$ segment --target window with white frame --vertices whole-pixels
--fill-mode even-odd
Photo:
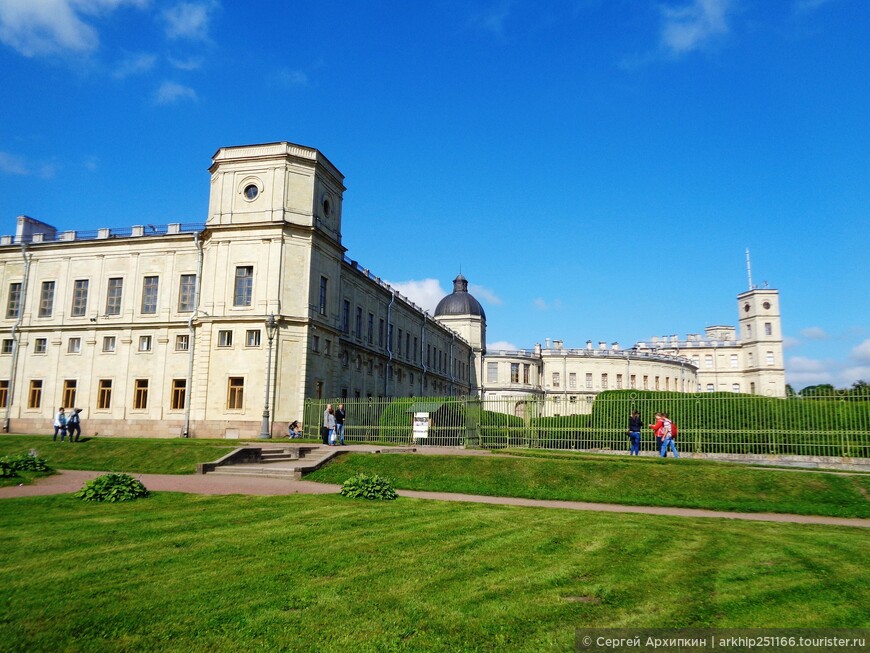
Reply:
[[[246,330],[246,347],[259,347],[261,343],[261,330],[257,329],[252,330]]]
[[[179,334],[176,336],[175,347],[175,351],[188,351],[190,339],[189,338],[189,334]]]
[[[55,288],[55,281],[43,281],[41,288],[40,299],[38,313],[38,317],[43,318],[51,317],[53,310],[53,304]]]
[[[497,383],[498,379],[498,362],[487,362],[487,383]]]
[[[68,353],[75,353],[77,354],[81,352],[81,337],[71,337],[68,341]]]
[[[115,352],[116,348],[116,336],[104,336],[103,340],[102,351],[105,352]]]
[[[218,330],[218,347],[227,348],[232,347],[233,343],[233,330]]]
[[[34,354],[45,354],[47,350],[47,338],[36,338],[34,342]]]
[[[251,306],[252,302],[253,272],[253,266],[237,266],[235,270],[235,277],[233,305],[237,307],[244,307]]]
[[[139,345],[138,350],[141,352],[150,352],[152,349],[152,335],[143,335],[139,337]]]
[[[156,276],[145,276],[143,280],[143,287],[141,309],[141,314],[157,314],[158,292],[159,278]]]
[[[89,279],[79,279],[74,281],[73,294],[73,298],[70,315],[73,317],[82,317],[86,315],[89,284]]]

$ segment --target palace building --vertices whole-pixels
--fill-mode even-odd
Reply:
[[[617,345],[567,349],[559,341],[519,352],[487,352],[485,313],[460,274],[432,316],[347,255],[341,236],[344,175],[317,149],[284,142],[219,149],[212,159],[208,216],[203,224],[139,225],[91,232],[65,231],[25,216],[19,216],[15,235],[0,237],[0,401],[6,432],[49,432],[58,406],[83,408],[87,433],[103,435],[262,438],[283,433],[288,422],[302,417],[304,399],[460,395],[553,397],[580,412],[596,393],[609,388],[641,388],[690,392],[722,390],[784,396],[781,332],[777,291],[757,288],[738,295],[739,327],[715,327],[700,336],[658,338],[623,351]]]

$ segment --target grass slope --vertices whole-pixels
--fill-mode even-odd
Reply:
[[[308,476],[307,480],[340,483],[357,472],[375,473],[391,478],[397,488],[544,499],[617,503],[631,505],[672,506],[734,511],[773,512],[846,517],[870,517],[870,475],[851,476],[810,472],[793,472],[703,461],[590,456],[579,459],[483,456],[455,456],[346,454]]]
[[[196,472],[196,463],[214,460],[234,449],[235,445],[228,445],[225,440],[100,438],[88,438],[76,443],[53,441],[50,436],[36,435],[2,435],[0,439],[0,456],[22,453],[35,450],[55,469],[75,469],[117,471],[140,473],[186,474]]]
[[[478,651],[572,651],[576,628],[691,626],[750,627],[854,627],[870,625],[870,586],[866,564],[866,533],[861,529],[608,514],[411,500],[375,504],[332,496],[212,497],[161,493],[129,504],[91,504],[63,496],[0,500],[0,550],[0,616],[4,651],[297,651],[301,652]]]

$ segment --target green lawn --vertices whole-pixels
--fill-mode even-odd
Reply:
[[[196,463],[211,461],[221,457],[241,444],[228,444],[226,440],[107,438],[88,438],[76,443],[53,441],[50,436],[38,435],[1,435],[0,440],[0,456],[23,453],[34,450],[54,469],[72,469],[118,471],[137,473],[187,474],[196,472]]]
[[[733,511],[771,512],[870,518],[870,476],[785,471],[697,460],[592,456],[571,459],[519,457],[346,454],[305,478],[323,482],[340,483],[357,472],[376,473],[391,478],[397,488],[544,499],[587,501],[639,505],[689,507]]]
[[[90,504],[67,495],[0,500],[0,629],[3,651],[308,651],[315,652],[451,651],[572,651],[576,627],[865,627],[870,625],[870,585],[866,563],[867,534],[863,529],[595,513],[412,500],[372,503],[333,496],[219,497],[158,493],[151,498],[125,504]]]

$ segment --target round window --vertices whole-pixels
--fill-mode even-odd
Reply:
[[[750,305],[751,304],[747,303],[743,306],[745,312],[749,312],[750,310]]]
[[[763,308],[767,310],[768,310],[772,307],[771,306],[770,302],[765,301],[763,304]]]
[[[247,200],[252,200],[256,199],[259,194],[259,189],[255,184],[250,184],[244,188],[244,195]]]
[[[328,198],[324,198],[322,204],[323,212],[324,216],[329,217],[331,214],[331,206],[330,202]]]

